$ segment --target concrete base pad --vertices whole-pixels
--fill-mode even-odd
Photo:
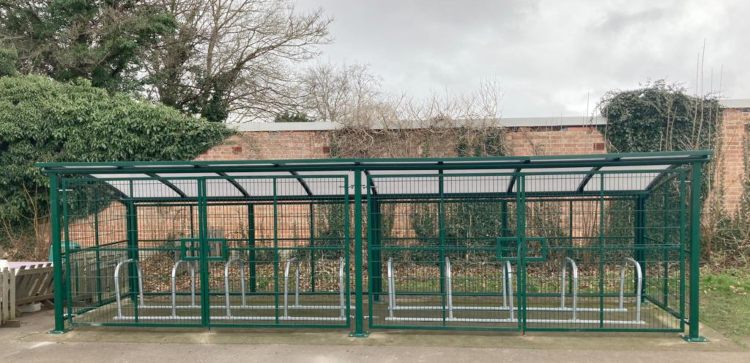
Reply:
[[[0,362],[57,362],[61,361],[100,362],[106,356],[107,360],[130,361],[231,361],[241,357],[259,361],[383,362],[406,361],[452,362],[459,361],[513,361],[524,362],[547,361],[593,361],[600,362],[621,361],[630,363],[634,361],[727,362],[750,361],[750,350],[703,325],[702,332],[710,341],[700,344],[687,343],[677,334],[649,333],[531,333],[524,335],[513,333],[380,331],[371,332],[367,338],[348,337],[349,330],[319,331],[308,330],[228,329],[217,330],[183,329],[124,329],[104,328],[76,329],[60,335],[48,334],[53,324],[52,312],[47,310],[37,313],[24,315],[20,329],[0,329]]]

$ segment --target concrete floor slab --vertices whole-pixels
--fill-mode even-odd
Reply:
[[[52,311],[43,311],[21,317],[22,327],[0,329],[0,362],[50,362],[73,361],[78,363],[110,361],[121,362],[253,361],[316,362],[425,362],[490,361],[538,362],[543,361],[568,362],[712,362],[750,362],[750,350],[705,326],[703,332],[711,341],[707,343],[687,343],[674,334],[652,334],[536,333],[523,335],[507,333],[407,332],[396,331],[374,332],[366,339],[348,337],[345,331],[235,330],[115,329],[77,329],[62,335],[47,334],[52,326]]]

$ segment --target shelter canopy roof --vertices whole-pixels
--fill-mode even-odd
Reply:
[[[117,190],[122,197],[146,200],[155,199],[192,199],[198,196],[198,179],[206,178],[206,195],[211,198],[302,197],[335,196],[350,195],[355,172],[362,172],[370,178],[362,185],[368,183],[372,194],[405,196],[439,194],[442,179],[442,193],[451,195],[517,193],[519,175],[523,176],[525,193],[552,193],[570,195],[603,192],[632,192],[647,191],[674,169],[696,163],[705,163],[710,159],[711,151],[682,151],[678,152],[543,156],[519,157],[370,159],[245,160],[241,161],[186,161],[67,163],[37,163],[45,173],[66,176],[83,176],[103,180]]]

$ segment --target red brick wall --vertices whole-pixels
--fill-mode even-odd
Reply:
[[[603,135],[597,131],[595,127],[585,126],[576,126],[578,127],[558,128],[519,128],[511,130],[506,135],[510,153],[514,155],[524,156],[545,155],[588,154],[606,153]]]
[[[328,131],[263,131],[259,132],[244,132],[229,138],[222,144],[211,149],[197,158],[197,160],[234,160],[291,159],[302,159],[325,158],[330,157],[328,137]]]
[[[249,131],[231,137],[221,145],[215,147],[198,157],[199,160],[290,159],[330,158],[330,131]],[[746,125],[750,124],[750,109],[725,109],[717,149],[714,156],[715,192],[708,201],[720,199],[725,211],[732,213],[736,211],[742,197],[744,183],[746,179],[745,157],[748,139]],[[593,154],[606,152],[603,135],[593,126],[576,126],[574,127],[521,127],[508,129],[505,135],[509,153],[518,156],[539,155]],[[430,152],[437,155],[455,155],[455,140],[446,140],[439,145],[447,150]],[[420,156],[421,146],[401,152],[399,156]]]
[[[251,131],[238,134],[229,138],[226,142],[211,149],[196,159],[201,160],[236,160],[249,159],[253,160],[270,159],[297,159],[326,158],[330,157],[329,131]],[[579,126],[564,128],[541,128],[535,127],[513,128],[506,133],[506,141],[511,155],[555,155],[605,153],[603,136],[593,127]],[[445,142],[446,147],[453,147],[454,142]],[[453,150],[444,154],[452,154]]]
[[[736,212],[743,194],[743,186],[746,180],[747,171],[746,170],[747,126],[750,122],[750,109],[724,109],[723,114],[723,120],[714,157],[714,182],[718,188],[712,188],[718,193],[711,195],[712,200],[720,199],[724,210],[729,213]]]

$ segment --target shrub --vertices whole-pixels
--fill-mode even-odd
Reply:
[[[0,246],[29,233],[31,228],[46,220],[48,207],[48,180],[34,164],[38,162],[75,161],[170,160],[191,159],[221,141],[231,133],[224,125],[206,122],[202,119],[186,116],[171,108],[135,99],[123,94],[109,94],[104,90],[94,87],[87,81],[77,81],[73,83],[60,83],[41,76],[0,77]],[[36,227],[37,238],[40,232]]]

